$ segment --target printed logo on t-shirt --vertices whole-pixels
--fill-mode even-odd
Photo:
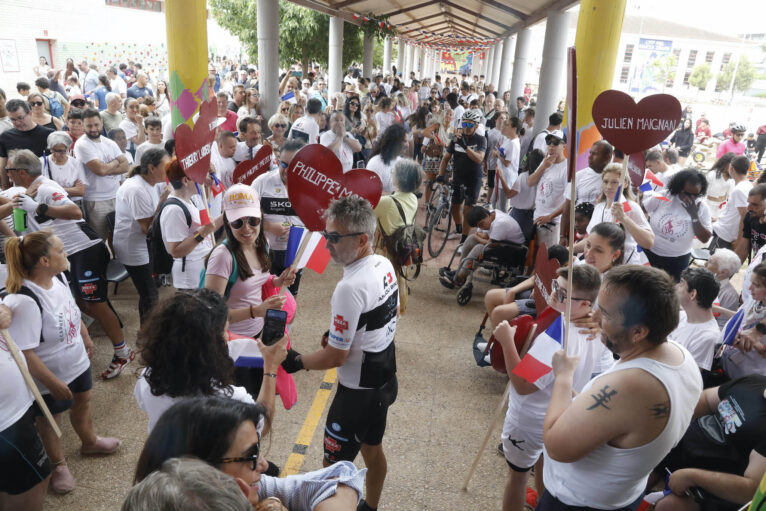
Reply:
[[[333,325],[336,331],[337,331],[342,334],[346,330],[348,329],[348,322],[344,320],[343,316],[339,315],[336,315],[333,321]]]
[[[52,200],[55,201],[59,201],[65,199],[65,195],[59,192],[54,192],[52,195]]]
[[[673,215],[675,214],[669,212],[660,216],[659,223],[660,228],[659,233],[661,236],[669,241],[674,242],[685,237],[689,228],[689,223],[685,221],[680,221]]]
[[[742,426],[742,421],[735,408],[740,408],[732,396],[721,401],[718,406],[718,412],[722,420],[725,432],[728,434],[734,434],[737,430],[737,428]]]

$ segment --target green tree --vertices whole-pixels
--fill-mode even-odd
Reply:
[[[732,83],[732,77],[736,67],[736,77],[734,80],[733,89],[731,92],[733,98],[734,91],[744,91],[749,89],[756,77],[756,72],[754,67],[750,61],[744,56],[740,56],[738,65],[735,61],[728,62],[717,75],[716,80],[716,90],[720,91],[729,90]]]
[[[677,60],[674,55],[669,55],[657,59],[653,61],[652,65],[655,69],[655,77],[662,85],[662,90],[664,91],[668,82],[672,83],[675,79]]]
[[[689,84],[699,90],[704,90],[709,82],[713,77],[709,64],[705,63],[696,66],[689,77]]]

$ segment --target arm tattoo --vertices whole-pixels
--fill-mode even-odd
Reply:
[[[657,403],[648,408],[653,418],[658,419],[662,419],[668,417],[670,412],[670,401],[666,401],[661,403]]]
[[[605,404],[610,401],[613,396],[617,394],[617,390],[611,390],[608,384],[599,390],[597,394],[591,394],[594,400],[594,404],[587,408],[587,410],[592,410],[600,406],[602,406],[609,411],[610,407]]]

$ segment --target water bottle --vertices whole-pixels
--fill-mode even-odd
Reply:
[[[13,220],[14,230],[19,233],[28,231],[27,220],[27,211],[23,209],[19,208],[13,208]]]

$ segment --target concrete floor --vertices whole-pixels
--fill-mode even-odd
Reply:
[[[495,452],[500,429],[498,424],[477,468],[467,493],[460,490],[507,382],[506,377],[487,368],[477,368],[472,356],[471,343],[483,315],[483,292],[490,286],[480,278],[476,280],[474,299],[466,307],[458,307],[454,293],[438,284],[437,269],[452,252],[456,242],[450,242],[443,257],[424,266],[419,278],[413,282],[407,314],[400,319],[396,340],[400,395],[390,410],[387,434],[384,441],[389,469],[380,510],[457,510],[500,509],[507,465]],[[109,363],[112,353],[110,344],[98,325],[91,328],[97,351],[93,360],[94,383],[93,411],[97,434],[117,436],[123,440],[122,448],[113,456],[83,458],[79,453],[79,442],[70,425],[65,423],[63,440],[69,465],[76,480],[76,489],[66,496],[48,495],[46,510],[118,510],[131,483],[137,459],[146,437],[146,419],[132,395],[139,363],[135,362],[116,380],[105,382],[98,376]],[[332,263],[322,276],[309,271],[303,277],[297,315],[293,325],[293,341],[295,349],[304,352],[316,349],[330,319],[329,299],[342,270]],[[267,458],[284,467],[323,376],[323,371],[296,373],[299,401],[287,412],[278,405],[272,433],[267,441]],[[138,322],[136,309],[137,295],[129,280],[122,283],[113,303],[126,325],[126,335],[130,345],[134,347]],[[328,404],[307,451],[302,471],[321,468],[323,426]],[[171,292],[171,288],[164,288],[162,294]],[[357,466],[364,466],[359,456]]]

